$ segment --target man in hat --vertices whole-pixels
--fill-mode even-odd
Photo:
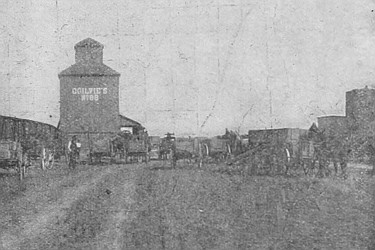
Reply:
[[[69,158],[69,167],[74,168],[75,168],[76,162],[77,162],[77,158],[79,150],[77,144],[77,139],[75,135],[71,139],[68,144]]]

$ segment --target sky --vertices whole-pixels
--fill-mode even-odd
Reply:
[[[59,84],[58,73],[74,63],[74,44],[90,36],[104,45],[104,63],[120,73],[120,113],[142,123],[152,135],[162,135],[168,132],[174,132],[178,135],[212,135],[223,134],[226,128],[245,133],[250,129],[293,127],[307,128],[321,115],[345,115],[345,92],[352,89],[375,86],[375,1],[321,0],[156,0],[149,1],[143,0],[63,0],[0,0],[0,114],[35,120],[55,125],[59,122]]]

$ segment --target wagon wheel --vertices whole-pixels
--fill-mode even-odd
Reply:
[[[149,156],[147,152],[145,154],[145,163],[147,164],[149,161]]]
[[[208,145],[205,143],[203,143],[202,146],[202,165],[204,160],[204,159],[209,157],[210,153],[210,151]]]
[[[45,165],[48,170],[52,169],[54,164],[54,158],[52,155],[52,159],[49,159]]]
[[[17,160],[16,167],[18,170],[19,178],[21,182],[24,178],[25,170],[24,172],[24,167],[21,161],[19,160]]]
[[[26,165],[24,164],[23,163],[21,167],[23,178],[25,178],[26,174]]]
[[[46,152],[45,148],[43,146],[41,156],[40,155],[41,160],[41,166],[42,170],[45,170],[46,168],[46,164],[45,160]]]
[[[203,145],[203,156],[209,156],[210,153],[208,145],[205,143],[201,144]]]
[[[176,163],[175,153],[174,150],[171,150],[171,157],[170,161],[171,159],[171,164],[172,168],[175,168],[176,166],[177,161]]]
[[[251,164],[251,175],[259,175],[260,169],[260,162],[261,160],[259,155],[257,154],[253,154]]]
[[[269,169],[268,171],[270,176],[275,176],[278,169],[278,167],[279,163],[276,155],[270,155],[269,158],[270,158],[269,161]]]
[[[283,150],[283,156],[282,168],[278,170],[284,174],[287,175],[289,170],[292,167],[293,163],[290,151],[286,146]]]
[[[311,168],[310,163],[311,165],[311,162],[307,160],[301,160],[301,163],[300,163],[302,166],[304,173],[306,176],[308,175]]]
[[[314,174],[315,167],[316,163],[316,160],[312,159],[303,159],[302,161],[302,165],[305,175],[309,175]]]
[[[263,164],[263,168],[265,176],[266,175],[271,175],[272,170],[273,166],[272,165],[273,163],[271,157],[273,156],[267,155],[264,159]]]
[[[266,173],[268,169],[267,164],[267,152],[266,152],[263,150],[259,152],[259,155],[257,155],[255,160],[256,174],[258,175],[262,175]]]
[[[65,157],[66,165],[69,165],[69,155],[67,151],[65,151]]]
[[[226,146],[226,152],[227,150],[226,154],[227,154],[226,160],[230,159],[230,158],[232,154],[232,150],[230,145],[228,143]]]
[[[264,161],[263,156],[257,160],[256,165],[256,174],[259,175],[263,174],[264,170]]]

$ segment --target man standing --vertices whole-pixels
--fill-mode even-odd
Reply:
[[[71,139],[68,144],[69,158],[69,167],[74,169],[77,161],[78,150],[79,150],[77,146],[77,139],[75,135]]]
[[[81,143],[79,139],[77,139],[77,144],[76,142],[77,148],[77,162],[79,162],[80,156],[81,147]]]

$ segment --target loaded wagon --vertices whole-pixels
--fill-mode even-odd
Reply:
[[[28,164],[26,155],[22,148],[21,144],[18,142],[13,141],[9,140],[0,140],[0,168],[7,171],[13,170],[19,174],[20,181],[24,178],[27,164]]]
[[[349,155],[351,152],[349,139],[344,136],[339,137],[325,134],[324,132],[317,129],[313,130],[310,129],[308,134],[301,138],[299,152],[297,159],[298,165],[303,167],[305,174],[313,173],[317,168],[315,175],[322,177],[331,175],[331,172],[330,168],[332,163],[336,174],[338,174],[339,166],[341,169],[341,173],[345,178],[346,174],[346,168],[348,163]]]
[[[232,151],[230,143],[230,139],[222,138],[218,136],[208,139],[202,141],[203,152],[203,156],[205,157],[209,157],[218,160],[225,160],[231,157]]]
[[[175,141],[176,146],[176,150],[175,155],[176,161],[181,159],[190,162],[193,160],[197,160],[201,158],[202,154],[202,146],[201,142],[199,138],[176,138],[176,143]]]
[[[300,138],[298,150],[296,155],[290,160],[292,164],[289,165],[296,167],[294,168],[297,168],[302,167],[305,173],[306,174],[315,167],[316,155],[316,151],[315,149],[318,145],[313,141],[306,138]]]
[[[147,133],[139,133],[137,136],[127,131],[122,131],[117,134],[111,141],[111,150],[112,156],[117,160],[125,160],[125,163],[134,162],[148,162],[149,158],[150,144],[148,138]]]
[[[237,132],[230,130],[226,129],[225,134],[220,136],[216,136],[211,138],[202,140],[203,154],[205,157],[214,159],[219,160],[227,160],[235,156],[243,153],[248,150],[249,140],[247,135],[242,136]]]
[[[78,157],[77,161],[81,163],[97,164],[101,164],[105,162],[112,162],[114,156],[112,144],[112,140],[117,134],[110,132],[86,132],[82,133],[69,134],[68,140],[72,140],[70,139],[75,135],[77,139],[78,149]],[[66,151],[66,157],[69,158],[68,151]],[[65,143],[68,145],[68,142]]]
[[[149,142],[150,146],[149,153],[149,159],[152,160],[158,160],[160,156],[161,138],[158,136],[149,136]]]
[[[168,133],[167,132],[166,137],[162,138],[160,146],[159,159],[164,160],[172,160],[174,156],[176,147],[176,143],[175,142],[176,138],[175,138],[173,133]]]
[[[182,160],[187,161],[191,164],[192,160],[201,160],[202,156],[202,146],[200,138],[178,138],[174,137],[172,133],[166,133],[166,137],[162,138],[160,146],[160,159],[165,160],[169,160],[172,162],[172,166],[175,166],[178,160]]]
[[[149,159],[148,155],[149,149],[149,147],[147,139],[137,136],[132,136],[129,140],[127,144],[126,153],[126,162],[145,162],[147,163]]]
[[[5,116],[0,116],[0,140],[5,141],[10,141],[21,144],[22,154],[25,162],[27,162],[26,167],[30,165],[41,166],[43,169],[52,167],[54,160],[59,158],[59,156],[63,154],[62,150],[63,137],[62,133],[55,127],[51,125],[35,121]]]
[[[27,155],[30,165],[35,166],[39,166],[43,169],[50,169],[53,167],[55,160],[60,160],[61,155],[64,155],[63,142],[62,136],[47,136],[49,135],[44,133],[37,136],[26,136],[20,140],[21,144]]]
[[[347,161],[347,155],[349,151],[346,145],[345,141],[341,141],[335,145],[331,143],[336,142],[324,134],[324,131],[320,131],[314,123],[309,130],[288,128],[282,129],[258,130],[249,130],[249,143],[253,166],[257,171],[264,172],[287,173],[293,169],[296,171],[303,170],[305,174],[312,173],[318,167],[317,175],[329,175],[329,164],[333,163],[336,171],[339,162],[344,173]]]
[[[303,129],[291,128],[283,128],[281,129],[255,130],[250,130],[248,135],[250,152],[252,167],[252,171],[258,173],[274,174],[279,173],[286,173],[292,168],[300,168],[301,164],[306,163],[306,167],[311,162],[313,155],[311,140],[303,140],[303,138],[307,138],[307,131]]]

